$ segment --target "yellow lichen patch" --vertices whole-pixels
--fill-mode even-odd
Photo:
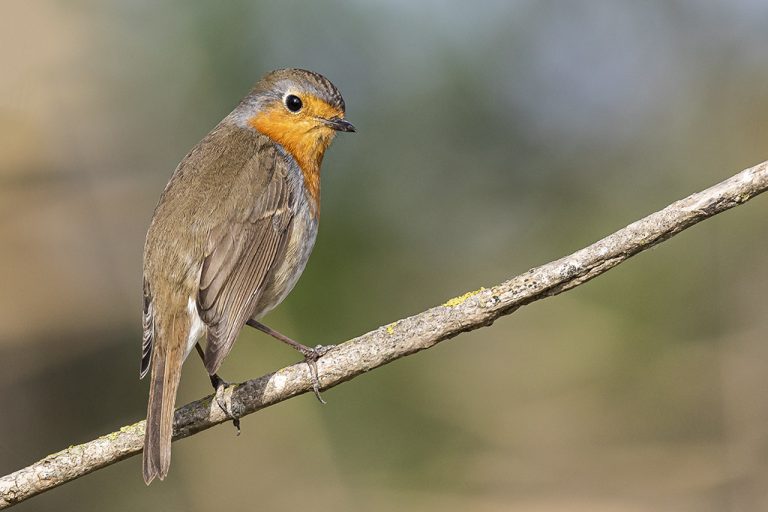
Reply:
[[[112,432],[103,436],[101,437],[110,441],[116,441],[119,437],[120,433],[121,432],[117,431],[116,432]]]
[[[443,306],[450,307],[454,307],[458,306],[462,304],[471,297],[476,295],[485,290],[482,286],[480,289],[468,292],[460,296],[452,298],[443,304]]]
[[[122,433],[136,433],[141,422],[136,422],[136,423],[124,426],[118,430]]]
[[[386,331],[388,335],[390,335],[394,334],[394,329],[399,322],[399,321],[388,324],[386,327]]]
[[[138,422],[130,425],[123,426],[117,431],[112,432],[101,436],[101,439],[105,439],[111,441],[115,441],[120,438],[120,434],[127,433],[136,433],[138,427],[141,422]]]

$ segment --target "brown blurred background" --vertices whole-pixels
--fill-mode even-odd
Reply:
[[[0,362],[0,473],[5,474],[71,444],[80,443],[144,417],[147,389],[138,379],[142,242],[154,205],[175,164],[270,68],[302,66],[324,73],[341,88],[358,134],[339,138],[327,157],[323,177],[323,218],[316,250],[296,290],[267,323],[308,344],[339,342],[477,287],[487,286],[570,252],[668,203],[768,158],[768,3],[758,0],[607,1],[389,2],[196,2],[4,0],[0,17]],[[492,326],[373,372],[326,393],[327,407],[307,395],[246,418],[240,438],[226,425],[176,444],[169,479],[145,488],[136,457],[22,504],[17,510],[202,511],[207,510],[640,511],[751,511],[768,509],[768,351],[767,196],[706,222],[576,290],[526,308]],[[230,381],[251,378],[296,361],[296,353],[249,329],[221,370]],[[210,392],[201,364],[190,357],[182,383],[179,404]]]

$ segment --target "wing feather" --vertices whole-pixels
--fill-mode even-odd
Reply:
[[[254,202],[247,216],[240,220],[230,220],[211,231],[211,250],[203,262],[198,297],[198,312],[208,327],[208,339],[205,356],[205,365],[210,374],[215,373],[223,360],[229,352],[239,332],[252,313],[287,242],[287,236],[293,216],[291,206],[292,196],[286,174],[279,172],[273,172],[270,180]]]
[[[140,379],[146,375],[149,369],[150,365],[154,335],[154,315],[152,299],[146,278],[143,284],[143,306],[142,323],[143,331],[141,357],[140,372]]]

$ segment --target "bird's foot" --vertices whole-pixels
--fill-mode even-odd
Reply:
[[[317,398],[322,404],[326,403],[320,394],[320,386],[316,361],[333,348],[333,345],[327,346],[319,345],[313,348],[303,345],[265,325],[254,319],[249,319],[246,324],[272,336],[282,342],[287,344],[304,355],[305,361],[309,367],[313,382],[313,390]]]
[[[333,345],[326,346],[318,345],[313,348],[301,345],[300,347],[295,347],[305,356],[305,363],[308,365],[313,382],[313,390],[316,397],[321,404],[325,404],[327,403],[320,394],[320,385],[317,367],[317,360],[330,351],[333,347]]]
[[[232,410],[232,393],[227,393],[227,389],[233,386],[232,384],[224,380],[216,374],[210,376],[211,383],[215,391],[214,397],[218,405],[227,416],[232,419],[233,424],[236,429],[236,435],[240,435],[241,431],[240,424],[240,417]]]

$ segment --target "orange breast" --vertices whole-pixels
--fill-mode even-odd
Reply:
[[[296,160],[303,174],[307,190],[314,203],[315,216],[319,215],[320,199],[320,170],[323,157],[335,134],[334,131],[312,117],[288,113],[280,104],[275,107],[258,113],[249,120],[249,124],[257,130],[283,146]]]

